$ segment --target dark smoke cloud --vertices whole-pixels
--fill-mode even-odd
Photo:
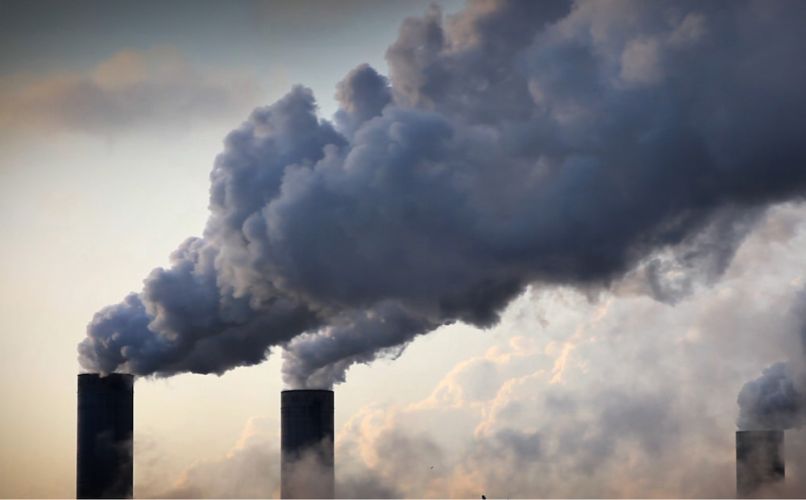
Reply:
[[[789,333],[796,341],[798,349],[794,348],[792,358],[787,361],[775,363],[764,370],[759,377],[746,383],[741,390],[737,400],[740,411],[737,426],[744,430],[788,429],[799,428],[806,424],[806,289],[800,292],[789,311],[791,327]]]
[[[341,130],[350,136],[357,128],[370,119],[381,115],[382,111],[392,100],[388,80],[367,64],[363,64],[351,71],[337,87],[336,98],[340,106],[335,117],[336,123],[340,125]]]
[[[801,426],[806,419],[806,401],[796,387],[790,366],[784,362],[775,364],[764,370],[762,374],[758,379],[748,382],[742,389],[738,397],[738,401],[741,411],[738,424],[741,429],[752,430],[779,429],[788,429]]]
[[[187,240],[173,256],[172,268],[152,271],[142,292],[96,314],[79,349],[82,366],[90,370],[167,375],[178,372],[221,373],[236,366],[260,362],[274,345],[286,347],[285,382],[294,387],[322,387],[342,379],[351,364],[398,352],[416,336],[456,320],[484,327],[497,323],[501,309],[531,283],[605,288],[642,264],[654,297],[673,303],[691,290],[690,276],[703,275],[708,283],[719,277],[757,217],[771,204],[802,198],[806,187],[806,97],[806,67],[800,63],[806,7],[802,2],[612,2],[477,2],[447,20],[435,9],[402,25],[399,38],[389,49],[390,82],[366,65],[357,67],[338,87],[336,127],[316,117],[313,95],[300,86],[272,106],[256,110],[245,124],[230,134],[211,174],[211,213],[203,238]],[[671,251],[672,260],[650,260]]]
[[[738,246],[753,229],[765,213],[762,209],[744,209],[737,211],[733,206],[716,212],[707,226],[695,232],[682,243],[665,252],[656,252],[654,257],[648,260],[643,270],[650,295],[657,300],[670,304],[675,304],[692,293],[695,286],[702,283],[709,285],[714,283],[725,271],[732,261]]]

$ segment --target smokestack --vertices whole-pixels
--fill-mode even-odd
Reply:
[[[334,393],[330,390],[282,390],[281,417],[281,445],[282,449],[281,468],[281,498],[334,498]]]
[[[737,498],[757,498],[764,493],[765,488],[777,484],[785,478],[785,466],[783,456],[784,430],[753,430],[753,431],[736,431],[736,466]]]
[[[78,374],[77,464],[76,497],[80,499],[87,498],[132,498],[133,490],[133,449],[132,445],[133,427],[133,375],[115,373],[104,376],[97,374]]]

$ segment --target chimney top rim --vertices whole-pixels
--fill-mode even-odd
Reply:
[[[110,377],[119,378],[128,378],[133,379],[135,375],[127,373],[120,373],[115,372],[106,374],[94,373],[79,373],[77,378],[83,378],[102,379]]]

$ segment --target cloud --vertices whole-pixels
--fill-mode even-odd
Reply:
[[[104,135],[114,134],[142,127],[188,127],[197,122],[223,118],[233,118],[253,104],[259,93],[258,85],[252,79],[212,77],[208,71],[191,65],[178,50],[168,47],[161,47],[143,51],[124,50],[101,62],[93,69],[85,73],[68,73],[33,76],[17,75],[7,76],[0,84],[0,129],[16,133],[28,131],[75,131]]]
[[[138,477],[137,496],[145,498],[256,498],[279,497],[280,456],[276,438],[276,429],[270,426],[275,421],[264,417],[253,417],[247,421],[240,437],[233,447],[225,456],[218,459],[199,461],[186,468],[170,487],[160,483],[160,478],[148,476],[154,472],[147,469],[142,475],[142,482]]]
[[[640,293],[586,295],[570,287],[533,287],[508,306],[495,330],[495,345],[453,365],[425,398],[385,405],[377,403],[357,409],[336,432],[337,493],[343,497],[514,497],[608,498],[613,497],[704,498],[735,497],[735,449],[736,397],[744,381],[800,345],[800,338],[791,334],[798,309],[787,306],[800,300],[802,284],[792,278],[803,270],[806,239],[806,206],[793,204],[769,210],[737,248],[721,280],[710,286],[696,286],[673,306]],[[783,486],[769,494],[802,498],[806,481],[806,430],[791,430],[786,437],[787,478]],[[231,469],[223,467],[207,473],[211,477]],[[531,314],[537,308],[551,313],[544,316]]]
[[[326,387],[344,380],[349,366],[399,354],[410,341],[443,325],[460,322],[491,329],[506,306],[529,287],[571,287],[590,295],[616,289],[626,275],[632,277],[631,293],[644,293],[669,304],[679,303],[699,287],[712,285],[724,274],[740,245],[770,208],[806,195],[806,144],[801,138],[806,112],[806,71],[801,64],[803,3],[735,2],[728,8],[698,1],[658,5],[628,2],[481,2],[445,19],[437,8],[404,22],[388,53],[389,81],[367,66],[357,66],[337,88],[341,106],[335,125],[318,117],[313,93],[299,85],[274,104],[258,109],[228,137],[211,174],[210,216],[202,238],[187,239],[174,254],[170,268],[153,270],[142,291],[96,314],[78,351],[84,369],[165,376],[180,372],[217,373],[262,361],[274,347],[285,349],[284,381],[291,387]],[[557,383],[563,379],[565,360],[554,370]],[[567,344],[560,351],[566,356],[579,347]]]
[[[738,249],[734,262],[725,272],[726,279],[710,287],[695,288],[674,307],[649,300],[643,295],[593,300],[571,290],[538,292],[530,298],[554,313],[547,324],[517,314],[522,297],[506,311],[496,331],[510,332],[504,343],[457,364],[423,401],[397,405],[368,407],[356,413],[337,437],[338,447],[357,450],[351,455],[391,487],[403,488],[405,495],[422,497],[473,496],[544,497],[733,497],[735,493],[735,403],[744,375],[750,374],[797,346],[791,335],[792,316],[786,304],[800,297],[799,285],[790,276],[803,267],[801,247],[806,237],[806,228],[801,221],[785,241],[767,237],[805,208],[801,205],[778,208],[766,216]],[[802,497],[806,475],[799,472],[806,457],[806,442],[803,431],[788,431],[786,448],[787,480],[773,495]],[[382,452],[391,446],[420,448],[419,456],[405,458],[400,467],[417,476],[398,481],[395,460]],[[565,374],[557,384],[552,381],[555,366],[565,356]],[[432,456],[440,457],[439,472],[410,465],[428,463]],[[553,344],[572,341],[574,347],[569,353]],[[541,330],[537,338],[519,336],[529,329]]]
[[[764,369],[759,377],[746,383],[742,388],[737,399],[740,410],[737,427],[744,430],[789,429],[802,427],[806,421],[806,289],[802,289],[790,305],[781,312],[788,322],[786,333],[795,348],[789,351],[785,361],[780,361]]]
[[[159,443],[139,444],[137,459],[139,464],[144,466],[138,474],[137,497],[146,498],[278,498],[280,494],[280,449],[278,435],[279,426],[276,419],[268,417],[251,417],[245,424],[240,437],[223,457],[197,461],[186,468],[175,478],[166,478],[160,469],[166,459],[160,452]],[[336,486],[337,498],[400,498],[399,493],[380,481],[377,475],[359,463],[344,460],[338,466],[339,476]],[[317,482],[312,478],[323,473],[317,460],[305,455],[292,469],[295,476],[288,480],[293,484],[295,480],[301,482],[302,491],[312,492]]]
[[[368,120],[381,115],[383,110],[392,100],[391,91],[386,78],[379,74],[370,65],[364,64],[353,69],[337,86],[336,97],[340,107],[334,118],[341,130],[348,135],[352,135],[357,128]]]

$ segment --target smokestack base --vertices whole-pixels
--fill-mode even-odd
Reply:
[[[116,373],[103,376],[96,374],[78,374],[77,464],[76,497],[80,499],[85,498],[132,498],[133,492],[133,393],[134,379],[133,375]]]
[[[757,498],[765,493],[765,488],[779,484],[785,479],[785,467],[783,455],[784,431],[780,430],[748,430],[736,432],[736,464],[737,498]]]
[[[334,393],[330,390],[309,390],[286,390],[281,392],[281,445],[282,449],[281,466],[281,498],[333,498],[335,493],[334,462]]]

